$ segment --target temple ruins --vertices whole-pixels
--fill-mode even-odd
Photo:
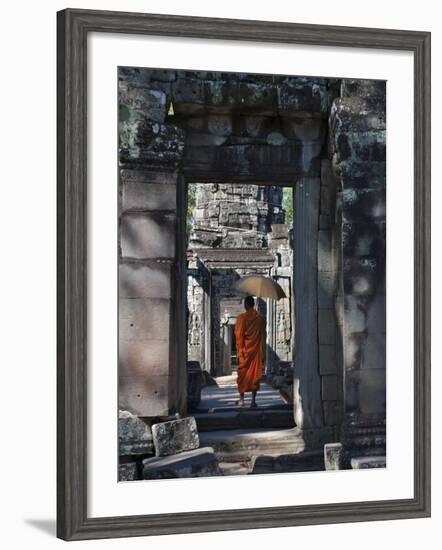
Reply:
[[[207,475],[219,475],[376,467],[386,465],[385,352],[385,210],[386,82],[290,76],[120,67],[118,72],[119,96],[119,336],[120,480]],[[232,406],[235,390],[229,381],[235,370],[233,327],[242,308],[241,297],[231,291],[236,279],[252,271],[275,278],[284,288],[289,299],[258,302],[266,321],[266,380],[260,409],[239,411]],[[283,188],[293,189],[293,225],[286,224],[282,204]],[[186,229],[188,192],[195,185],[195,202],[189,233]]]

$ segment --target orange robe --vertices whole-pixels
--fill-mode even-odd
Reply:
[[[235,329],[236,344],[238,364],[237,379],[238,389],[240,393],[258,390],[260,381],[263,375],[265,334],[263,317],[254,309],[247,310],[237,318]]]

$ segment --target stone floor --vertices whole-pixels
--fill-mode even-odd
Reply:
[[[201,446],[213,448],[219,462],[220,469],[223,475],[240,475],[262,473],[274,473],[284,471],[307,471],[313,469],[322,470],[321,456],[317,457],[304,452],[305,444],[300,430],[294,426],[292,405],[284,401],[279,392],[263,382],[257,396],[257,408],[250,408],[251,394],[246,394],[245,407],[238,407],[239,397],[236,384],[236,372],[231,375],[217,378],[216,384],[203,388],[201,401],[198,406],[192,413],[197,423]]]
[[[196,410],[205,411],[212,409],[226,409],[238,407],[239,396],[236,383],[236,372],[231,375],[216,378],[217,386],[208,386],[202,389],[201,401]],[[264,408],[287,405],[280,395],[279,391],[274,389],[263,381],[257,395],[257,403],[260,408]],[[245,398],[246,407],[250,407],[251,397],[251,393],[246,393]]]

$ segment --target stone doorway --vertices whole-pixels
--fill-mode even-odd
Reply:
[[[119,321],[119,406],[142,418],[159,419],[188,414],[186,351],[187,324],[197,327],[202,323],[198,315],[186,315],[186,286],[188,270],[199,272],[198,259],[187,265],[185,234],[186,189],[187,183],[256,185],[265,188],[290,184],[295,187],[294,252],[294,331],[293,418],[309,447],[319,449],[326,443],[342,440],[348,452],[344,463],[372,448],[379,454],[385,451],[385,82],[295,76],[223,73],[119,67],[120,134],[119,259],[120,268]],[[192,344],[202,347],[203,371],[214,374],[216,341],[212,332],[199,335],[196,329]],[[203,263],[223,261],[222,252],[215,246]],[[202,288],[214,284],[204,269],[200,272]],[[274,327],[279,325],[279,312],[268,310]],[[203,307],[210,316],[213,302],[203,297]]]

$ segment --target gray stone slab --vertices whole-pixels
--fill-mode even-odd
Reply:
[[[119,463],[119,481],[135,481],[140,479],[138,472],[138,466],[136,462],[129,462],[125,463]]]
[[[145,213],[133,213],[123,215],[121,219],[120,239],[121,251],[123,257],[142,259],[171,258],[175,258],[175,245],[176,217],[172,214],[160,214],[143,212]]]
[[[283,454],[279,456],[265,456],[265,455],[254,457],[251,473],[256,474],[279,473],[315,471],[320,471],[324,470],[324,458],[323,453],[319,450],[307,451],[292,454]]]
[[[155,448],[156,456],[167,456],[194,449],[198,448],[200,443],[198,434],[197,425],[194,417],[188,417],[184,418],[155,424],[152,427],[153,440]]]
[[[121,261],[119,267],[119,298],[171,298],[171,263],[158,261],[146,263]]]
[[[275,428],[294,427],[294,418],[292,409],[288,409],[286,410],[270,410],[268,411],[264,410],[262,416],[262,426],[264,427]]]
[[[333,309],[318,309],[318,323],[319,345],[334,345],[335,343],[336,324],[335,319],[335,315]]]
[[[386,468],[386,456],[365,456],[361,457],[351,458],[351,465],[352,469],[357,469],[380,468]]]
[[[318,271],[325,271],[329,272],[333,270],[333,266],[331,250],[331,241],[330,234],[328,230],[320,230],[318,233]]]
[[[326,425],[331,426],[336,426],[341,424],[343,416],[342,404],[338,401],[324,401],[323,405],[324,415],[324,420]]]
[[[319,308],[333,308],[333,300],[335,288],[336,273],[332,272],[322,271],[318,271],[318,304]]]
[[[134,181],[123,184],[122,189],[122,211],[129,211],[158,210],[176,210],[176,198],[177,192],[176,185],[156,184],[144,183]]]
[[[170,377],[167,375],[154,375],[150,376],[119,376],[119,406],[131,412],[136,415],[144,417],[169,416],[169,403],[173,396],[169,395]]]
[[[361,412],[369,414],[381,413],[385,413],[386,407],[386,369],[381,367],[382,368],[364,368],[360,370],[360,381],[359,388],[360,408]]]
[[[246,475],[250,473],[250,470],[246,463],[236,462],[222,462],[218,465],[223,476],[242,475]]]
[[[338,395],[337,385],[338,380],[337,376],[326,375],[321,377],[322,393],[322,399],[325,401],[333,401],[337,399]]]
[[[165,457],[157,457],[143,460],[143,479],[164,479],[194,477],[205,477],[222,475],[219,466],[218,461],[211,447],[205,447]]]
[[[118,368],[119,376],[123,377],[138,376],[169,376],[170,344],[169,340],[148,339],[140,341],[122,339],[122,334],[119,340],[118,359]]]
[[[328,443],[324,445],[324,461],[326,470],[339,470],[340,466],[342,451],[342,443]]]
[[[337,374],[336,350],[334,345],[319,345],[319,359],[320,375],[333,375]]]
[[[168,299],[139,298],[135,299],[119,299],[119,339],[129,341],[164,340],[169,340],[171,327],[171,301]]]
[[[261,454],[276,455],[287,453],[296,453],[304,450],[305,444],[302,436],[300,432],[297,428],[285,429],[262,429],[246,429],[206,432],[201,432],[200,437],[201,445],[213,447],[220,460],[248,459],[252,456]]]
[[[228,412],[218,411],[220,412],[202,413],[195,413],[194,416],[197,423],[198,431],[200,432],[204,431],[221,430],[239,428],[240,413],[236,411],[226,411]]]
[[[124,456],[129,455],[154,454],[154,450],[152,434],[150,426],[140,418],[132,414],[128,411],[119,410],[119,455]]]
[[[295,207],[294,232],[295,236],[294,251],[295,281],[295,332],[297,340],[295,363],[296,367],[296,375],[299,379],[299,396],[295,390],[295,415],[304,428],[319,427],[323,425],[319,368],[318,369],[317,310],[318,300],[317,291],[318,287],[317,280],[319,197],[320,178],[302,178],[297,184],[295,192]]]

